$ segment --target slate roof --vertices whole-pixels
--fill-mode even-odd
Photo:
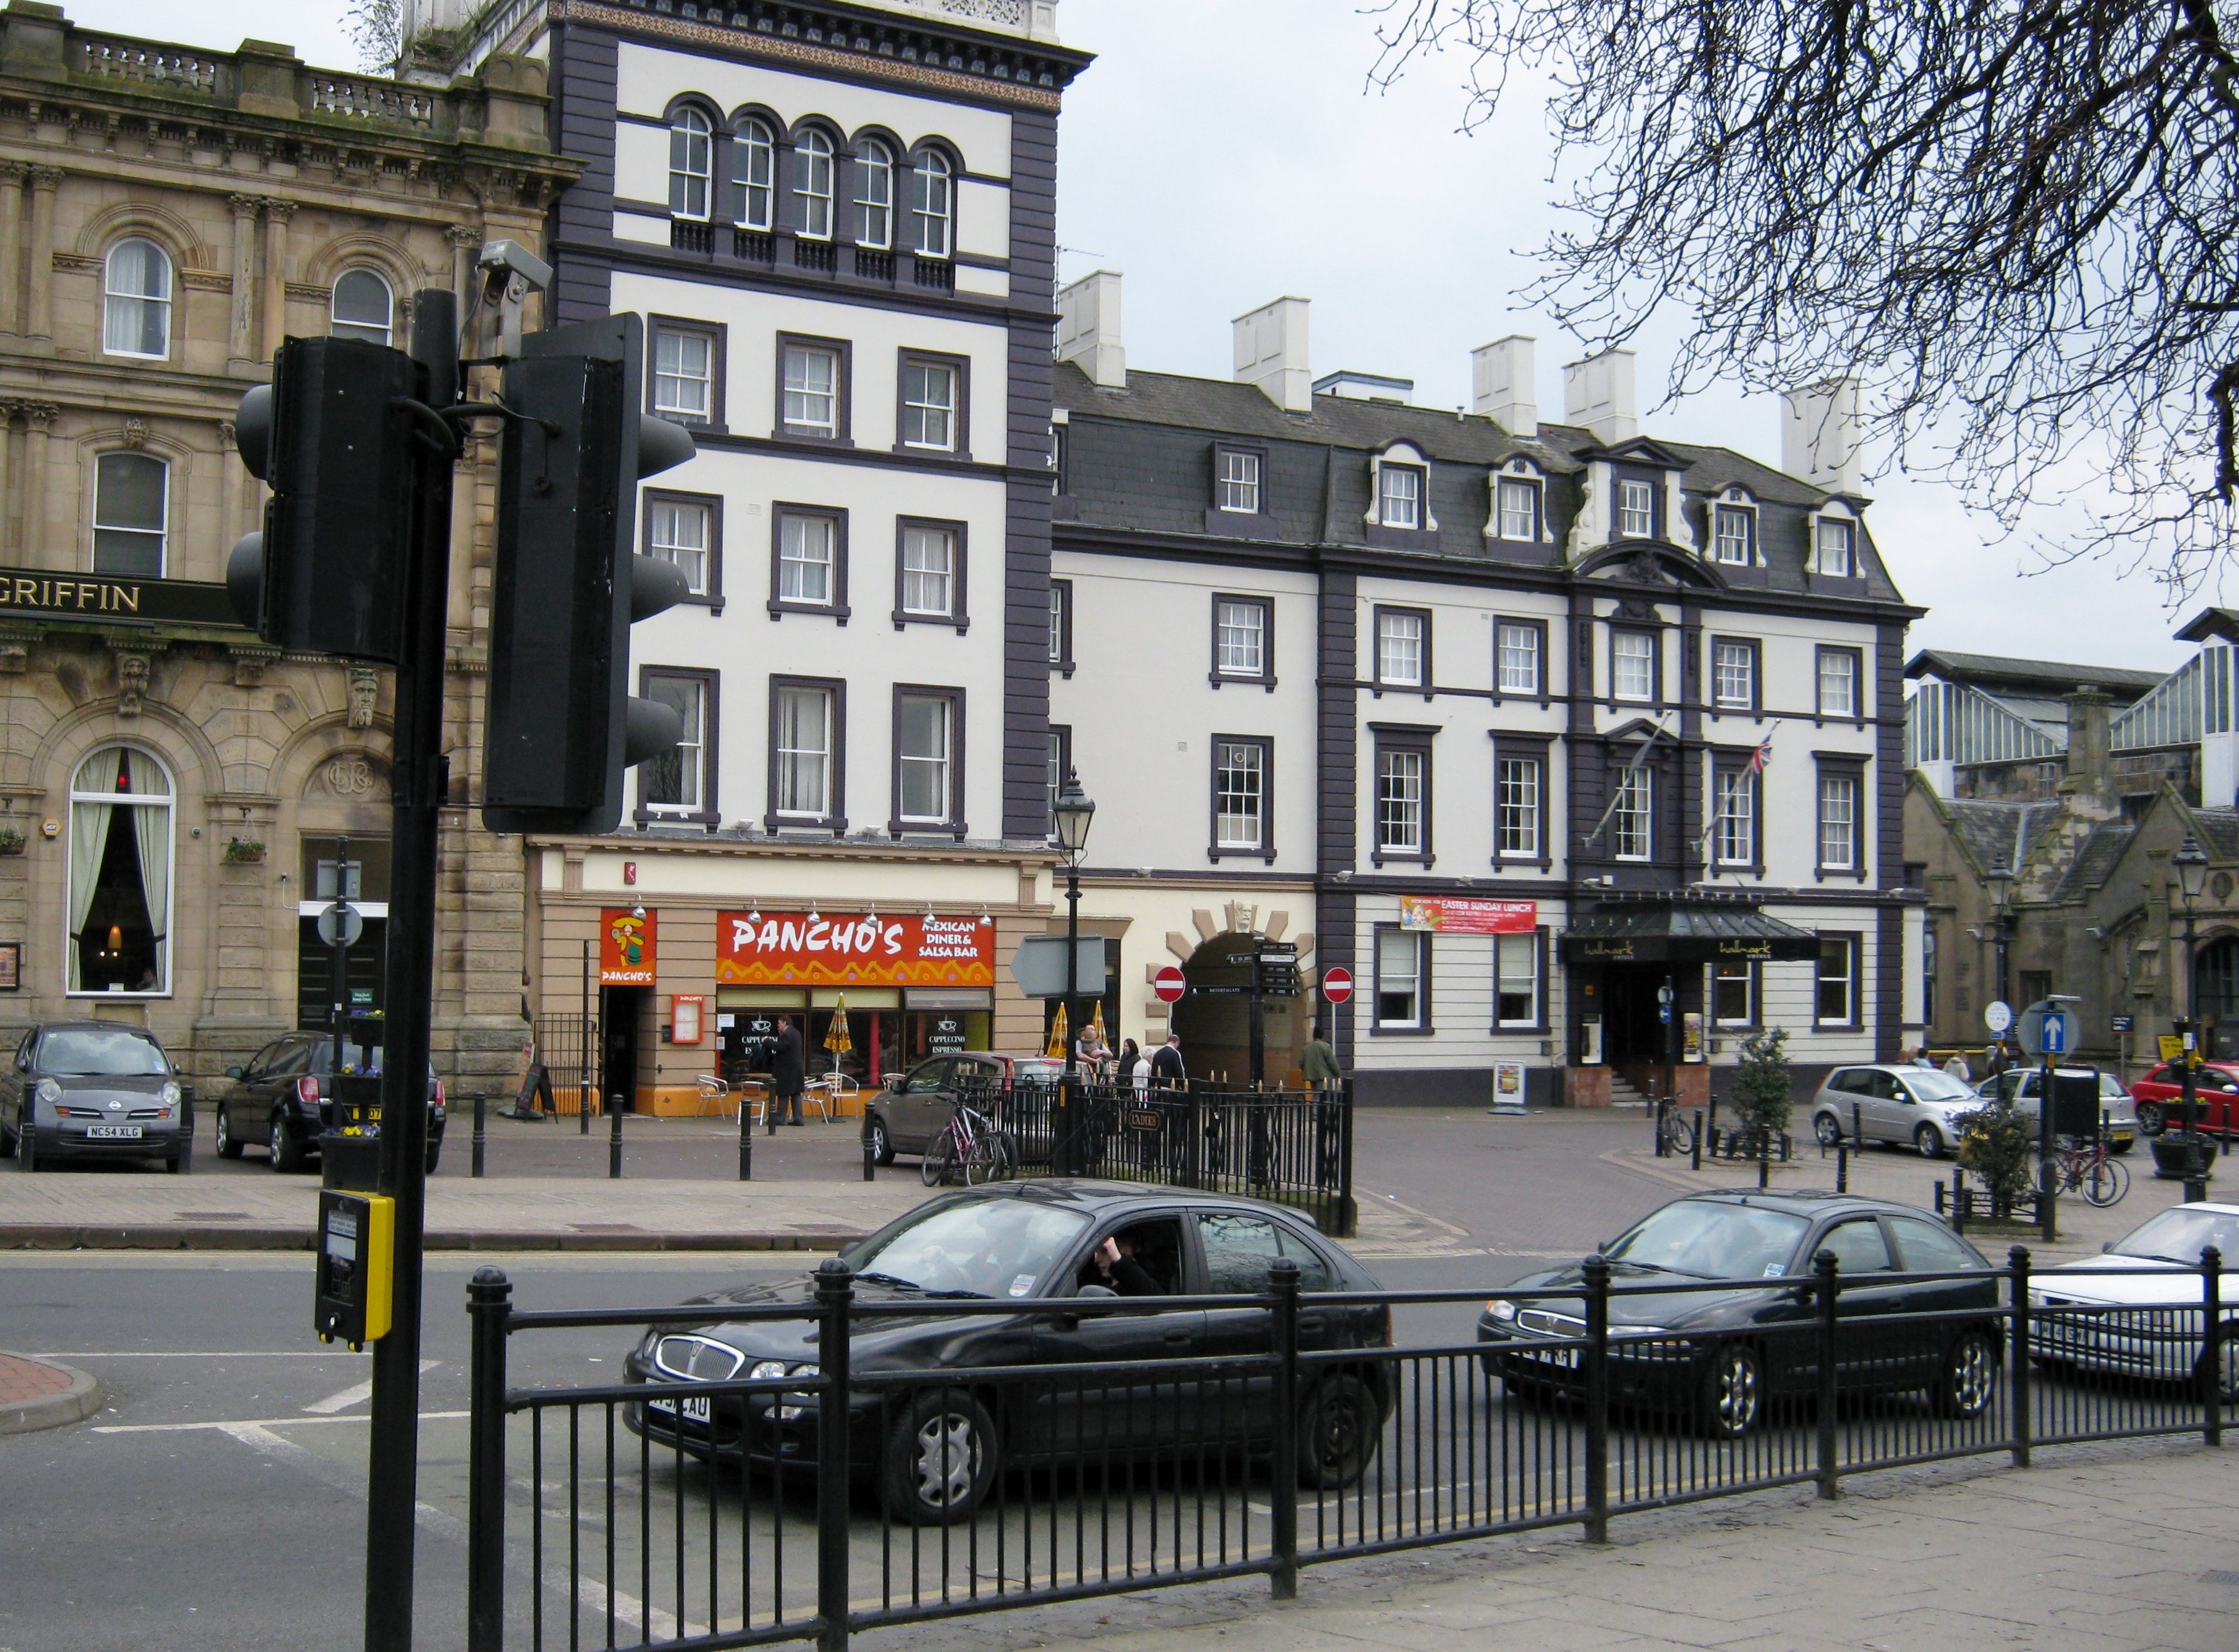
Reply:
[[[1960,836],[1986,872],[2003,867],[2018,872],[2035,840],[2059,818],[2062,806],[2056,801],[2019,802],[1956,799],[1947,803]]]
[[[2093,828],[2051,894],[2054,900],[2082,899],[2092,891],[2103,887],[2115,871],[2122,855],[2136,833],[2136,826],[2121,822],[2103,822]]]
[[[2220,860],[2239,859],[2239,810],[2216,807],[2203,807],[2192,812],[2208,841],[2208,846],[2213,857]]]
[[[1903,669],[1906,679],[1916,679],[1931,673],[1947,680],[1971,683],[1986,687],[2063,695],[2083,685],[2100,688],[2122,703],[2134,701],[2167,679],[2166,672],[2011,659],[1928,648],[1917,654]]]
[[[1519,438],[1488,419],[1393,402],[1319,395],[1308,412],[1287,413],[1253,384],[1130,369],[1125,389],[1098,388],[1075,363],[1057,364],[1054,401],[1067,411],[1066,484],[1071,514],[1060,514],[1060,537],[1093,527],[1211,539],[1252,538],[1229,524],[1209,524],[1213,441],[1226,438],[1266,448],[1267,503],[1281,544],[1367,547],[1371,454],[1398,440],[1412,443],[1431,461],[1430,513],[1439,530],[1397,558],[1438,557],[1545,567],[1562,563],[1578,508],[1578,478],[1601,445],[1582,427],[1542,423],[1536,439]],[[1833,497],[1772,468],[1725,448],[1659,441],[1655,444],[1684,465],[1684,511],[1698,547],[1709,544],[1709,497],[1735,485],[1747,488],[1757,505],[1766,589],[1805,593],[1806,514]],[[1546,472],[1549,541],[1533,545],[1485,538],[1491,472],[1521,454]],[[1902,602],[1866,530],[1857,548],[1868,599]]]

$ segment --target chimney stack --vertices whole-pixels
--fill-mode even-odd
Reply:
[[[1862,435],[1858,379],[1840,376],[1784,392],[1782,431],[1783,468],[1791,474],[1829,493],[1856,494],[1862,491],[1861,449]]]
[[[1489,416],[1505,431],[1521,437],[1537,437],[1538,421],[1536,398],[1535,340],[1530,335],[1511,335],[1472,351],[1472,413]]]
[[[1234,380],[1256,385],[1279,406],[1292,412],[1310,412],[1313,404],[1307,330],[1308,299],[1286,295],[1233,321]]]
[[[1565,365],[1565,421],[1587,428],[1602,446],[1608,446],[1636,437],[1639,434],[1635,381],[1635,354],[1629,350],[1613,348],[1582,361]]]
[[[1059,320],[1057,360],[1076,362],[1099,388],[1126,388],[1126,356],[1121,340],[1121,275],[1100,269],[1063,288],[1058,295]]]

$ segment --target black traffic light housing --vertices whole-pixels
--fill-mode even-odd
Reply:
[[[673,709],[629,696],[629,625],[673,606],[688,593],[678,568],[635,553],[637,482],[691,458],[694,446],[686,430],[644,412],[644,331],[639,317],[627,314],[531,335],[505,371],[497,542],[493,581],[490,680],[485,742],[483,819],[493,831],[601,834],[620,824],[624,769],[674,747],[682,731]]]
[[[405,352],[355,339],[322,337],[286,340],[275,359],[273,381],[245,395],[236,420],[237,444],[244,465],[273,488],[262,531],[244,536],[229,556],[226,579],[236,611],[267,641],[277,646],[394,665],[402,658],[407,615],[405,595],[415,508],[429,463],[447,463],[422,430],[428,370]]]

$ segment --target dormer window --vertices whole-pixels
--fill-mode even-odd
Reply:
[[[1816,523],[1817,571],[1824,576],[1851,578],[1856,570],[1854,550],[1854,525],[1848,521],[1837,518],[1821,517]]]
[[[1216,506],[1223,512],[1257,514],[1261,512],[1261,455],[1254,452],[1225,447],[1217,450],[1216,475]]]
[[[1617,493],[1618,536],[1628,539],[1650,539],[1655,536],[1655,485],[1650,480],[1624,478],[1618,481]]]
[[[1378,534],[1411,534],[1438,532],[1439,525],[1431,508],[1429,459],[1410,442],[1395,441],[1370,454],[1370,506],[1364,517],[1372,541],[1399,548],[1412,548],[1419,542],[1409,539],[1375,541]]]
[[[1537,541],[1540,533],[1541,486],[1535,478],[1502,475],[1497,481],[1498,536],[1506,540]]]
[[[1739,505],[1720,504],[1713,508],[1714,548],[1717,561],[1723,566],[1751,567],[1754,560],[1755,513]]]
[[[1378,511],[1379,524],[1391,527],[1416,530],[1422,527],[1422,500],[1424,472],[1413,466],[1387,464],[1380,467]]]

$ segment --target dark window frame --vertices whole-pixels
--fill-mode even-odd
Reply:
[[[1372,786],[1365,813],[1371,829],[1371,863],[1379,869],[1388,864],[1421,865],[1427,871],[1434,863],[1434,742],[1438,728],[1429,726],[1371,723],[1367,725],[1372,738]],[[1384,760],[1385,754],[1412,751],[1421,757],[1421,839],[1419,851],[1387,851],[1383,846],[1379,813]]]
[[[1073,745],[1073,729],[1071,725],[1051,722],[1046,725],[1048,738],[1058,744],[1059,786],[1062,786],[1064,777],[1071,769]],[[1050,801],[1053,810],[1056,793],[1053,790]],[[1050,825],[1050,832],[1053,836],[1054,822],[1053,814]],[[1045,762],[1046,767],[1047,754],[1046,749]]]
[[[959,636],[967,634],[970,625],[967,578],[968,564],[968,524],[964,521],[899,514],[895,520],[894,607],[891,617],[894,629],[900,632],[912,624],[953,627]],[[947,532],[952,537],[954,551],[951,574],[951,611],[947,615],[938,615],[906,609],[904,600],[905,572],[903,559],[907,532],[912,529]]]
[[[1514,544],[1538,544],[1543,542],[1546,531],[1546,481],[1540,474],[1498,469],[1492,474],[1491,538],[1495,541]],[[1505,514],[1501,503],[1501,488],[1513,484],[1528,488],[1533,499],[1531,532],[1521,537],[1507,534]]]
[[[960,842],[967,836],[964,794],[967,782],[966,752],[967,692],[964,687],[898,682],[893,686],[890,735],[890,816],[887,826],[889,838],[950,836]],[[902,707],[907,699],[942,700],[950,707],[950,744],[947,807],[945,818],[940,822],[905,821],[901,814]]]
[[[1550,624],[1545,617],[1494,614],[1492,620],[1493,652],[1492,682],[1492,702],[1535,700],[1544,709],[1551,704],[1553,697],[1551,687],[1552,664],[1550,650]],[[1537,632],[1538,689],[1531,693],[1505,689],[1501,682],[1501,628],[1505,626],[1530,627]]]
[[[1708,561],[1712,566],[1725,568],[1744,568],[1757,567],[1759,561],[1758,540],[1758,508],[1753,504],[1727,500],[1712,500],[1710,504],[1709,520],[1707,523],[1709,545]],[[1741,521],[1744,528],[1744,558],[1739,562],[1727,562],[1720,554],[1720,536],[1717,531],[1721,514],[1729,512]]]
[[[1216,733],[1211,737],[1209,770],[1208,859],[1216,862],[1226,859],[1250,859],[1272,865],[1278,856],[1274,843],[1273,737]],[[1221,749],[1223,746],[1252,746],[1259,749],[1261,785],[1259,843],[1253,847],[1223,846],[1219,837]]]
[[[971,357],[906,346],[897,349],[894,409],[895,415],[894,452],[901,454],[938,454],[967,461],[972,458],[969,440],[969,421],[971,404]],[[955,404],[952,413],[952,443],[946,449],[907,443],[904,439],[907,369],[913,365],[945,367],[955,373]]]
[[[847,830],[846,799],[847,764],[847,680],[772,673],[767,682],[767,740],[766,749],[766,787],[765,832],[774,834],[783,830],[829,832],[837,836]],[[830,735],[830,788],[827,814],[815,819],[789,814],[781,816],[776,806],[779,760],[779,707],[781,689],[814,689],[828,693],[831,710]]]
[[[1759,639],[1714,634],[1709,640],[1708,667],[1703,688],[1704,707],[1714,719],[1723,715],[1754,715],[1762,712],[1764,701],[1764,666],[1762,644]],[[1746,649],[1750,660],[1750,698],[1745,705],[1730,705],[1718,699],[1718,649],[1724,646]]]
[[[1491,864],[1497,867],[1536,866],[1544,872],[1551,872],[1553,859],[1550,809],[1553,776],[1551,762],[1554,735],[1505,730],[1489,731],[1492,741]],[[1501,846],[1501,764],[1511,760],[1536,761],[1539,766],[1537,811],[1537,853],[1529,856],[1504,854]]]
[[[1379,603],[1372,605],[1370,639],[1372,694],[1380,698],[1383,693],[1419,693],[1426,702],[1434,699],[1433,615],[1431,607]],[[1384,657],[1381,646],[1382,620],[1386,614],[1415,616],[1421,620],[1420,682],[1412,684],[1388,681],[1384,676]]]
[[[1052,594],[1058,605],[1056,617],[1060,654],[1048,661],[1049,666],[1066,680],[1072,678],[1076,669],[1073,644],[1074,620],[1073,582],[1070,578],[1053,578],[1051,584]]]
[[[1216,690],[1225,684],[1262,686],[1266,692],[1273,693],[1278,685],[1274,667],[1275,605],[1272,597],[1217,591],[1212,594],[1209,607],[1211,651],[1208,681]],[[1259,673],[1223,672],[1220,662],[1220,610],[1223,603],[1239,604],[1257,607],[1261,614],[1262,664]]]
[[[712,830],[722,820],[718,785],[720,775],[720,669],[672,666],[648,663],[639,667],[637,694],[651,700],[651,682],[656,678],[689,680],[700,682],[702,687],[702,807],[696,811],[679,812],[675,807],[651,808],[645,800],[643,782],[644,766],[635,769],[634,819],[638,825],[699,825]]]
[[[1501,943],[1517,937],[1505,935],[1493,937],[1494,949],[1492,974],[1492,1015],[1488,1035],[1515,1037],[1545,1033],[1551,1030],[1548,1014],[1549,968],[1551,932],[1548,926],[1537,926],[1531,932],[1534,947],[1534,1017],[1530,1022],[1505,1022],[1501,1018],[1499,954]]]
[[[1815,770],[1813,783],[1813,832],[1815,878],[1817,881],[1847,880],[1864,884],[1867,878],[1868,794],[1865,773],[1869,760],[1864,753],[1814,753]],[[1831,866],[1824,860],[1824,781],[1831,779],[1848,779],[1853,786],[1852,864],[1848,867]]]
[[[1763,973],[1758,961],[1752,959],[1715,960],[1707,965],[1704,984],[1705,1002],[1711,1037],[1723,1031],[1744,1032],[1757,1030],[1763,1024]],[[1744,1019],[1727,1020],[1719,1018],[1717,996],[1719,970],[1738,965],[1744,972],[1748,991],[1748,1015]]]
[[[846,508],[782,501],[772,502],[767,612],[774,621],[789,614],[830,617],[844,627],[853,614],[849,602],[849,512]],[[832,601],[821,605],[781,597],[782,536],[787,521],[806,517],[829,519],[835,523]]]
[[[1751,770],[1751,760],[1757,747],[1731,748],[1711,746],[1708,748],[1711,771],[1711,806],[1716,819],[1726,776],[1738,773],[1746,779],[1751,803],[1750,857],[1746,861],[1728,861],[1720,857],[1722,823],[1710,833],[1705,846],[1704,873],[1706,877],[1726,873],[1764,875],[1765,869],[1765,789],[1763,772]]]
[[[1664,691],[1664,628],[1658,626],[1620,623],[1609,621],[1608,672],[1605,703],[1611,708],[1621,706],[1644,707],[1659,711],[1667,707]],[[1618,638],[1625,635],[1645,636],[1651,641],[1650,661],[1651,693],[1644,700],[1618,694],[1617,683]]]
[[[1663,541],[1668,540],[1667,508],[1667,477],[1661,470],[1619,463],[1611,466],[1610,517],[1609,530],[1612,542],[1627,540]],[[1644,535],[1626,534],[1622,526],[1622,503],[1624,482],[1645,482],[1650,490],[1650,531]]]
[[[1407,930],[1396,921],[1372,925],[1370,952],[1371,987],[1367,1030],[1372,1038],[1417,1038],[1435,1036],[1432,985],[1433,947],[1431,944],[1434,932],[1425,930]],[[1382,939],[1386,932],[1404,934],[1414,940],[1417,954],[1416,1018],[1413,1025],[1386,1026],[1380,1015]]]
[[[1264,521],[1271,516],[1269,479],[1272,458],[1266,446],[1218,439],[1213,444],[1211,473],[1211,494],[1206,506],[1215,519],[1225,518],[1246,521]],[[1221,483],[1220,463],[1223,455],[1232,453],[1258,459],[1257,509],[1246,512],[1219,504]]]
[[[722,586],[724,508],[724,495],[648,486],[641,489],[642,504],[640,546],[641,554],[655,556],[651,529],[655,503],[695,504],[708,507],[708,591],[703,594],[687,594],[682,602],[708,607],[714,614],[721,614],[725,606]]]
[[[644,375],[644,413],[666,418],[694,431],[714,435],[728,434],[728,324],[656,313],[647,315]],[[698,421],[656,406],[658,335],[664,331],[701,335],[710,342],[709,411],[706,419]]]
[[[853,342],[827,336],[781,331],[775,337],[772,435],[778,440],[807,442],[827,447],[853,447]],[[786,361],[787,351],[795,348],[834,352],[839,356],[835,376],[834,432],[827,435],[809,427],[789,425],[785,418]]]
[[[1817,1031],[1857,1030],[1861,1027],[1864,994],[1862,932],[1818,931],[1823,950],[1831,942],[1846,945],[1849,954],[1849,1018],[1845,1020],[1828,1020],[1821,1016],[1820,989],[1822,976],[1822,959],[1815,959],[1813,1028]]]
[[[1867,720],[1863,647],[1853,646],[1821,644],[1815,647],[1813,664],[1814,722],[1817,726],[1830,721],[1863,726]],[[1852,709],[1849,713],[1828,711],[1824,700],[1823,661],[1830,655],[1847,656],[1851,663]]]
[[[1374,520],[1372,526],[1385,533],[1409,535],[1434,535],[1437,530],[1431,527],[1431,467],[1427,460],[1420,463],[1405,460],[1396,460],[1379,454],[1375,464],[1375,491],[1372,502]],[[1397,471],[1412,472],[1418,479],[1417,521],[1411,526],[1385,521],[1384,479],[1386,474]]]
[[[1814,574],[1822,578],[1837,580],[1857,580],[1862,578],[1859,548],[1859,524],[1854,517],[1815,512],[1811,518],[1811,543],[1810,548],[1810,565]],[[1844,531],[1846,567],[1839,573],[1826,569],[1823,565],[1823,534],[1827,527],[1840,527]]]

